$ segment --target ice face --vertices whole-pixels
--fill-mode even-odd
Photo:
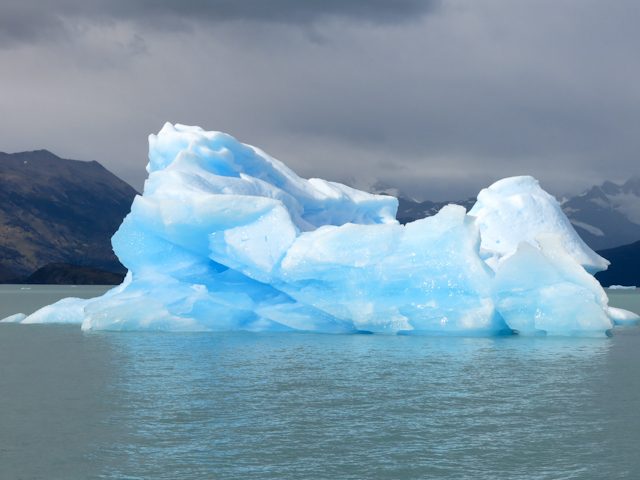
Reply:
[[[360,330],[377,332],[432,333],[494,333],[508,329],[502,320],[497,317],[492,307],[490,285],[492,273],[477,255],[478,231],[471,218],[466,216],[464,208],[451,205],[435,216],[412,223],[406,226],[388,225],[372,226],[349,224],[338,227],[324,227],[299,237],[289,249],[274,275],[273,284],[296,300],[313,305],[336,317],[352,323]]]
[[[320,179],[303,180],[279,161],[220,132],[207,132],[197,127],[167,124],[157,136],[150,136],[149,175],[143,195],[136,197],[129,214],[112,240],[114,251],[130,272],[123,284],[98,299],[61,301],[26,318],[24,322],[61,321],[66,308],[68,321],[81,322],[84,330],[226,331],[235,330],[353,333],[488,335],[509,333],[602,335],[613,326],[605,292],[588,272],[607,267],[605,262],[580,241],[555,201],[530,176],[503,180],[482,192],[470,215],[460,206],[446,206],[437,215],[402,226],[395,220],[396,198],[370,194]]]
[[[608,298],[597,280],[585,271],[565,250],[562,236],[550,233],[539,233],[535,239],[540,248],[539,250],[524,240],[520,243],[515,254],[506,259],[499,268],[493,281],[492,288],[496,309],[511,327],[524,334],[583,334],[596,331],[605,331],[613,325],[607,310]]]
[[[476,223],[482,231],[482,252],[488,264],[496,271],[503,261],[515,253],[520,241],[525,241],[537,247],[536,236],[541,232],[555,233],[563,237],[563,246],[570,255],[591,274],[608,269],[609,262],[590,249],[578,235],[565,215],[556,199],[542,189],[537,180],[529,176],[523,176],[503,179],[480,192],[476,203],[468,213],[476,217]]]

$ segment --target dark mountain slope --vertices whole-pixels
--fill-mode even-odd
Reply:
[[[606,271],[597,273],[595,277],[599,280],[603,287],[607,287],[612,285],[636,286],[640,287],[640,240],[635,243],[605,250],[598,251],[597,253],[610,261],[612,263]]]
[[[39,269],[30,276],[23,282],[26,284],[45,284],[68,285],[117,285],[121,284],[125,276],[124,274],[118,274],[106,271],[94,267],[75,265],[63,263],[59,264],[49,264]]]
[[[459,201],[441,202],[433,202],[431,201],[417,202],[400,197],[398,199],[399,205],[396,217],[400,223],[405,224],[423,218],[435,215],[437,213],[445,206],[449,204],[455,204],[463,206],[469,211],[476,202],[476,198],[471,198]]]
[[[19,276],[5,267],[0,264],[0,283],[17,283],[21,280]]]
[[[622,185],[607,181],[599,186],[594,186],[583,193],[563,203],[561,207],[582,239],[594,250],[610,249],[617,246],[630,244],[640,239],[640,177],[635,176]]]
[[[26,276],[48,263],[69,263],[92,266],[110,271],[125,272],[124,268],[112,252],[110,240],[126,215],[137,192],[98,163],[62,159],[45,150],[12,154],[0,153],[0,265],[17,274]]]

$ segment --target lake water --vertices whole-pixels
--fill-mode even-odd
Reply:
[[[82,333],[76,325],[0,325],[0,478],[5,479],[368,479],[635,479],[640,471],[640,327],[614,328],[612,338],[534,338],[520,337],[468,338],[258,333],[172,334],[150,333]],[[611,304],[640,311],[640,295],[635,292],[610,292]],[[10,302],[12,285],[0,290],[2,309]],[[29,305],[37,304],[38,288],[34,289]],[[91,287],[75,287],[76,296]]]

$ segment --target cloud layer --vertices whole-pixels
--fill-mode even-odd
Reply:
[[[74,25],[85,23],[92,24],[119,21],[136,22],[138,26],[154,30],[191,30],[194,23],[201,24],[234,21],[251,21],[284,24],[308,24],[333,18],[344,18],[358,22],[372,22],[378,24],[402,23],[419,18],[437,7],[439,0],[377,0],[357,1],[330,0],[316,1],[282,0],[185,0],[178,2],[171,0],[46,0],[4,0],[0,5],[0,44],[5,46],[23,42],[33,43],[61,36],[73,35]]]
[[[95,159],[140,188],[144,174],[146,135],[159,130],[165,121],[199,125],[210,130],[223,130],[278,157],[303,176],[321,176],[336,180],[363,177],[378,178],[418,198],[455,199],[476,194],[479,188],[507,175],[534,174],[554,194],[574,193],[605,179],[622,180],[638,172],[640,112],[640,65],[638,61],[640,6],[577,1],[557,2],[549,0],[501,1],[293,2],[230,1],[150,2],[55,0],[45,3],[24,1],[0,5],[0,59],[6,71],[0,78],[0,152],[45,148],[65,157]]]

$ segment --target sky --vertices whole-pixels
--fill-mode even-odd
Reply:
[[[364,186],[378,180],[417,200],[454,200],[475,196],[479,190],[506,176],[532,174],[548,192],[559,196],[576,194],[607,179],[620,182],[640,172],[640,2],[629,1],[553,0],[207,0],[1,0],[0,5],[0,151],[12,152],[46,149],[64,158],[97,161],[141,191],[146,172],[148,135],[159,131],[165,122],[198,125],[207,130],[223,131],[280,159],[304,178],[317,177]]]

